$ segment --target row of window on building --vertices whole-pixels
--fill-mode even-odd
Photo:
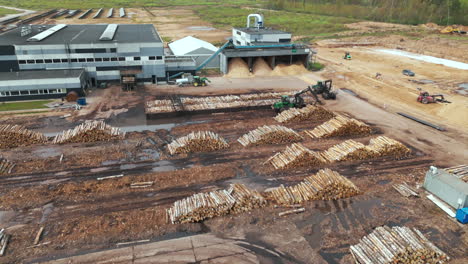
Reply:
[[[26,60],[19,60],[18,63],[21,64],[33,64],[54,63],[69,63],[90,62],[106,62],[113,61],[111,62],[122,61],[131,61],[131,57],[110,57],[105,58],[78,58],[56,59],[48,59]],[[148,60],[162,60],[162,56],[150,56],[149,55]],[[140,57],[133,57],[133,61],[140,61],[143,59]]]
[[[66,88],[61,88],[63,89],[47,89],[31,90],[11,91],[0,91],[0,97],[17,96],[39,95],[48,94],[66,94],[67,90]]]

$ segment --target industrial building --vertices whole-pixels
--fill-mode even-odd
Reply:
[[[0,101],[5,101],[28,100],[50,98],[60,98],[66,96],[69,92],[73,91],[82,96],[90,84],[85,72],[84,69],[73,69],[71,70],[56,70],[34,71],[6,72],[0,72]]]
[[[85,69],[92,85],[96,86],[98,82],[111,81],[119,81],[121,77],[120,70],[132,70],[138,72],[136,76],[139,81],[155,83],[166,79],[163,44],[159,35],[153,25],[146,24],[142,25],[121,25],[113,24],[107,25],[103,24],[95,25],[39,25],[25,26],[2,34],[0,38],[0,72],[12,72],[30,70]]]
[[[468,207],[468,184],[454,174],[450,173],[443,169],[439,169],[435,167],[431,167],[429,171],[426,174],[424,184],[424,188],[439,198],[452,207],[456,209]]]
[[[223,50],[220,59],[220,70],[224,73],[228,72],[229,61],[234,58],[242,58],[248,64],[249,68],[252,68],[254,60],[259,57],[263,58],[269,64],[272,69],[279,64],[292,64],[299,63],[306,66],[311,59],[315,52],[305,45],[291,43],[292,35],[291,33],[264,27],[264,17],[259,14],[250,14],[247,18],[247,23],[245,28],[232,28],[232,45]],[[253,27],[251,24],[252,17],[254,20]]]

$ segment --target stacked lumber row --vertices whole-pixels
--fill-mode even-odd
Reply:
[[[220,190],[207,193],[199,193],[175,202],[172,207],[166,210],[167,215],[172,224],[179,223],[198,222],[208,218],[224,215],[231,213],[236,213],[248,211],[254,208],[261,207],[266,205],[266,201],[261,194],[256,191],[251,190],[241,184],[232,184],[228,190]]]
[[[307,177],[299,184],[292,186],[284,187],[283,185],[268,192],[271,199],[276,203],[282,205],[288,205],[299,204],[311,200],[334,200],[351,197],[359,194],[360,192],[358,188],[349,180],[338,173],[329,169],[319,170],[317,174]]]
[[[56,136],[53,140],[52,144],[57,144],[85,142],[108,141],[118,139],[122,139],[125,137],[125,133],[118,128],[112,127],[106,124],[102,121],[90,121],[83,123],[73,129],[67,130]]]
[[[362,238],[358,244],[350,247],[350,251],[355,259],[356,263],[365,264],[376,264],[399,263],[409,264],[418,263],[443,263],[448,261],[449,257],[432,243],[418,230],[414,228],[402,227],[396,226],[392,228],[386,226],[378,227],[370,234]]]
[[[412,197],[410,196],[419,197],[419,194],[406,183],[401,183],[403,184],[397,184],[393,185],[393,188],[397,191],[402,195],[406,197]]]
[[[230,146],[225,139],[221,137],[217,134],[211,131],[196,131],[198,132],[193,132],[183,137],[177,139],[172,142],[168,145],[168,149],[171,155],[175,154],[184,153],[199,152],[212,151],[227,148]]]
[[[15,164],[0,156],[0,175],[4,174],[11,173],[12,170],[15,166]]]
[[[285,148],[284,152],[280,152],[271,157],[267,162],[269,162],[273,165],[275,169],[288,169],[297,167],[310,166],[316,166],[327,162],[320,153],[315,152],[305,147],[299,143],[295,143]]]
[[[318,126],[312,130],[306,131],[304,132],[312,138],[325,138],[338,136],[361,135],[367,135],[371,133],[371,128],[366,124],[362,122],[355,119],[346,117],[341,115],[337,115],[337,116],[330,120]]]
[[[242,101],[220,102],[205,102],[197,104],[194,104],[184,105],[184,109],[187,111],[196,111],[209,110],[222,109],[233,108],[252,107],[265,106],[274,104],[277,100],[270,99],[268,100],[254,100]]]
[[[334,113],[327,110],[319,106],[309,105],[303,108],[292,108],[282,112],[274,118],[277,122],[283,123],[292,122],[298,122],[308,120],[327,120],[334,117]]]
[[[379,136],[379,137],[371,139],[369,145],[367,146],[379,155],[379,156],[383,156],[392,155],[398,158],[404,157],[406,156],[411,152],[410,149],[398,141],[392,139],[385,136]]]
[[[330,148],[322,153],[324,158],[329,162],[343,161],[354,160],[368,159],[377,156],[374,151],[363,144],[352,140],[347,140]]]
[[[176,105],[175,106],[171,100],[155,100],[153,101],[147,101],[146,104],[146,109],[150,109],[155,112],[162,113],[167,113],[179,111],[182,109],[180,106]]]
[[[25,146],[34,144],[38,144],[47,142],[47,137],[41,133],[36,132],[29,130],[22,126],[18,125],[0,125],[0,148],[12,148],[20,146]]]
[[[259,127],[240,137],[237,141],[245,147],[250,145],[273,144],[278,144],[291,142],[295,142],[299,141],[303,139],[298,133],[291,129],[283,126],[275,125],[268,126],[264,125],[266,126]]]
[[[468,165],[457,165],[459,166],[455,166],[447,168],[445,170],[450,173],[454,175],[458,178],[466,182],[468,182]]]
[[[327,163],[342,161],[359,160],[375,158],[383,156],[392,156],[399,158],[407,156],[411,151],[401,143],[397,141],[384,136],[380,136],[370,140],[370,144],[366,145],[352,140],[347,140],[324,151],[320,152],[315,152],[307,148],[300,144],[294,144],[287,147],[284,151],[277,153],[268,159],[266,163],[270,162],[274,167],[276,169],[289,169],[297,167],[310,166],[315,166]]]

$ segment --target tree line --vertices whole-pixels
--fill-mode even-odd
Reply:
[[[418,24],[432,22],[440,25],[457,24],[468,25],[468,1],[464,0],[268,0],[267,4],[270,9],[285,10],[335,16],[340,16],[352,18],[406,24]]]

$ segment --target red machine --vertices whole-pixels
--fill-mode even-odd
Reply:
[[[447,101],[442,94],[439,94],[431,95],[427,92],[425,91],[421,91],[421,89],[417,89],[420,90],[420,93],[417,99],[417,101],[424,104],[440,102],[445,103],[452,103],[448,101]]]

